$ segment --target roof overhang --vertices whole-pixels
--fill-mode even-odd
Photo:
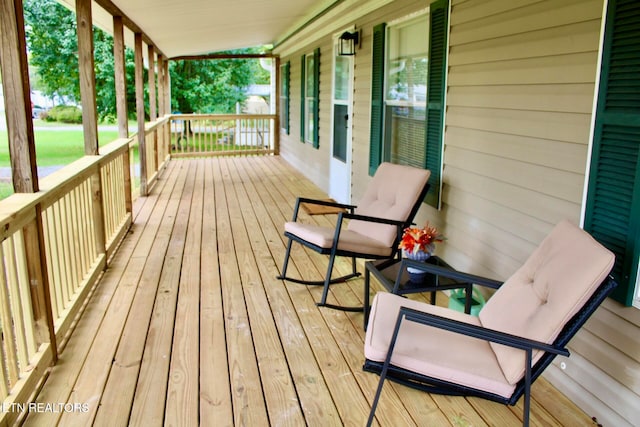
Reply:
[[[273,44],[288,37],[325,12],[346,0],[236,0],[230,1],[212,0],[97,0],[93,2],[92,12],[94,24],[110,33],[113,27],[112,10],[118,10],[138,28],[131,28],[130,24],[125,32],[126,44],[133,46],[133,31],[141,31],[145,36],[145,42],[153,45],[168,58],[180,56],[195,56],[209,53],[241,48]],[[56,0],[71,9],[75,9],[75,0]]]

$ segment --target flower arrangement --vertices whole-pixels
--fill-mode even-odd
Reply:
[[[405,253],[412,254],[419,252],[433,253],[435,247],[435,243],[445,241],[446,237],[438,231],[436,227],[432,226],[427,222],[423,228],[408,227],[405,230],[399,245],[399,249],[402,249]]]

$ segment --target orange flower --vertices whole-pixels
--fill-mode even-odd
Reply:
[[[439,233],[436,227],[430,226],[428,222],[423,228],[409,227],[405,229],[398,248],[405,250],[406,252],[413,253],[420,251],[427,252],[432,252],[435,248],[435,243],[444,241],[446,238],[440,233]]]

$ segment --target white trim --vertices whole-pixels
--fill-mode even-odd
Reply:
[[[602,59],[604,52],[604,40],[607,14],[608,0],[604,0],[603,9],[601,17],[601,23],[599,45],[599,53],[597,61],[594,94],[592,106],[592,110],[590,124],[590,130],[587,155],[585,169],[585,176],[583,186],[583,192],[581,208],[580,224],[583,228],[586,214],[586,204],[589,187],[589,183],[591,162],[594,140],[596,115],[598,100],[600,89],[600,82],[602,67]]]
[[[283,41],[286,37],[277,41],[273,52],[283,57],[289,56],[305,48],[309,45],[314,43],[328,34],[335,33],[337,29],[351,25],[360,18],[392,2],[394,0],[346,0],[315,21],[303,28],[294,36],[289,40]]]
[[[637,268],[636,285],[636,290],[634,299],[633,304],[634,307],[640,309],[640,267]]]
[[[387,27],[396,26],[402,26],[402,24],[407,23],[415,19],[422,17],[422,15],[426,15],[430,13],[430,7],[422,9],[403,16],[394,20],[387,22]]]
[[[419,107],[426,108],[427,104],[426,101],[422,102],[423,101],[411,102],[413,101],[397,100],[385,100],[385,105],[389,106],[410,107]]]
[[[292,24],[290,28],[286,31],[276,43],[281,42],[281,40],[285,40],[289,37],[293,36],[296,32],[302,29],[309,23],[344,0],[321,0],[317,2],[316,7],[312,8],[309,12]]]
[[[355,31],[355,26],[344,29],[342,32],[334,33],[332,57],[330,109],[331,119],[329,158],[329,186],[330,196],[342,203],[351,203],[352,193],[353,171],[353,113],[355,109],[354,100],[355,58],[352,56],[348,56],[349,66],[349,78],[347,91],[348,95],[346,100],[336,100],[335,96],[336,82],[336,60],[338,57],[337,51],[339,42],[339,36],[345,31]],[[348,121],[349,128],[346,135],[347,150],[344,165],[348,182],[344,183],[346,199],[341,201],[337,194],[334,194],[335,177],[334,162],[342,162],[333,158],[334,150],[335,105],[343,105],[347,107]]]

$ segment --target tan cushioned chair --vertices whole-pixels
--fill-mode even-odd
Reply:
[[[444,308],[409,300],[392,294],[380,293],[375,297],[370,315],[364,351],[370,371],[380,371],[380,365],[390,356],[388,364],[393,369],[419,374],[421,382],[432,384],[424,389],[436,392],[447,392],[449,384],[462,395],[475,395],[511,404],[515,393],[519,390],[526,395],[525,422],[528,422],[528,405],[530,382],[522,387],[523,379],[545,354],[569,354],[563,347],[585,320],[582,311],[588,309],[587,318],[616,284],[606,280],[614,262],[614,255],[574,224],[564,221],[557,225],[516,272],[499,288],[480,312],[478,318]],[[569,324],[574,330],[558,344],[557,339]],[[417,312],[416,319],[423,315],[428,320],[412,320],[412,310]],[[530,361],[526,364],[525,349],[530,351]],[[401,321],[397,335],[394,340],[394,330]],[[407,307],[408,319],[400,313]],[[441,329],[433,324],[453,326]],[[522,338],[522,344],[515,338]],[[550,358],[542,368],[550,363]]]
[[[324,285],[322,300],[318,305],[347,310],[362,310],[363,308],[343,307],[326,303],[330,284],[344,281],[360,274],[356,271],[355,258],[378,259],[391,258],[397,255],[399,240],[404,229],[410,225],[428,190],[430,171],[407,166],[388,163],[382,163],[371,180],[358,206],[347,205],[302,198],[297,198],[292,221],[284,224],[284,235],[289,238],[281,275],[277,278],[304,284]],[[307,281],[286,276],[291,247],[293,240],[320,253],[330,255],[328,269],[323,281]],[[312,203],[343,207],[350,211],[339,214],[335,227],[324,227],[299,221],[298,215],[300,203]],[[347,256],[352,258],[352,274],[333,279],[331,277],[335,256]],[[349,219],[348,224],[343,228],[344,219]]]

